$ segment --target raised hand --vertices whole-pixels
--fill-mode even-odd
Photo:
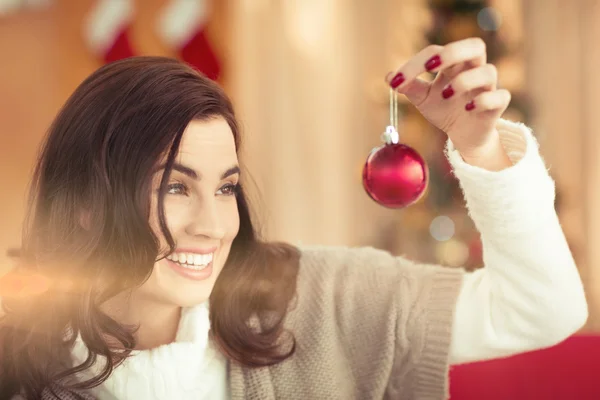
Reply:
[[[470,38],[443,46],[431,45],[421,51],[394,73],[388,75],[387,80],[390,86],[407,97],[429,122],[447,134],[456,148],[467,162],[490,169],[502,169],[511,164],[500,144],[496,124],[498,120],[509,105],[511,97],[507,90],[497,88],[497,71],[494,65],[486,63],[486,45],[480,38]],[[433,82],[427,82],[417,77],[426,71],[438,73]]]

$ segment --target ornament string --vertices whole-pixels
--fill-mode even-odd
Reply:
[[[397,93],[394,89],[390,88],[389,109],[390,123],[387,127],[382,139],[387,144],[395,144],[399,143],[398,123],[398,100]]]
[[[389,101],[390,105],[390,125],[394,127],[397,132],[398,130],[398,103],[397,94],[394,89],[390,88],[390,97]]]

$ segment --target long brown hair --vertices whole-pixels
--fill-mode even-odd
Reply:
[[[184,130],[190,121],[223,117],[231,127],[239,153],[240,135],[231,101],[218,85],[184,64],[172,59],[157,57],[134,57],[103,66],[84,81],[73,93],[55,119],[43,144],[33,179],[18,269],[45,277],[50,282],[48,290],[33,297],[3,299],[5,314],[0,321],[0,399],[21,393],[27,398],[39,398],[43,390],[56,385],[69,389],[94,387],[106,380],[115,366],[125,358],[136,345],[132,330],[119,324],[99,308],[102,303],[120,292],[138,287],[150,276],[155,261],[176,248],[166,225],[162,204],[167,182]],[[289,357],[295,349],[294,339],[282,341],[284,317],[295,293],[299,254],[293,246],[261,242],[257,237],[242,182],[237,198],[240,226],[228,260],[210,296],[211,334],[225,355],[233,361],[248,366],[271,365]],[[160,250],[158,237],[149,225],[151,176],[159,159],[167,155],[167,160],[159,197],[159,216],[162,233],[171,248]],[[82,365],[73,365],[70,356],[71,346],[79,334],[91,353]],[[100,374],[84,382],[75,382],[75,374],[92,367],[99,355],[110,360]],[[258,330],[248,324],[249,318],[267,316],[269,323]]]

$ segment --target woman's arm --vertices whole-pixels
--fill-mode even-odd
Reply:
[[[498,126],[502,146],[514,165],[501,171],[495,172],[471,165],[449,144],[448,155],[464,192],[469,212],[482,236],[485,268],[465,275],[456,306],[450,352],[450,361],[454,364],[499,357],[550,346],[563,340],[583,326],[587,318],[587,306],[581,280],[554,209],[554,185],[538,152],[537,142],[527,128],[520,124],[499,121]]]
[[[581,281],[554,210],[554,185],[539,154],[536,141],[526,127],[501,121],[500,117],[510,103],[510,92],[497,88],[497,69],[488,63],[485,44],[480,38],[471,38],[439,46],[428,46],[409,60],[393,75],[388,76],[389,85],[406,96],[430,123],[445,133],[449,139],[448,155],[465,195],[469,212],[483,238],[485,269],[465,276],[455,312],[450,359],[455,363],[502,356],[551,345],[567,337],[583,325],[587,317],[587,308]],[[431,83],[418,78],[425,71],[436,73]]]

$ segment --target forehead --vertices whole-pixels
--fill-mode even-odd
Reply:
[[[206,121],[193,120],[189,123],[182,137],[177,157],[177,161],[194,169],[202,170],[213,169],[220,171],[224,166],[228,168],[237,163],[237,156],[234,138],[231,129],[225,120],[219,116]]]

